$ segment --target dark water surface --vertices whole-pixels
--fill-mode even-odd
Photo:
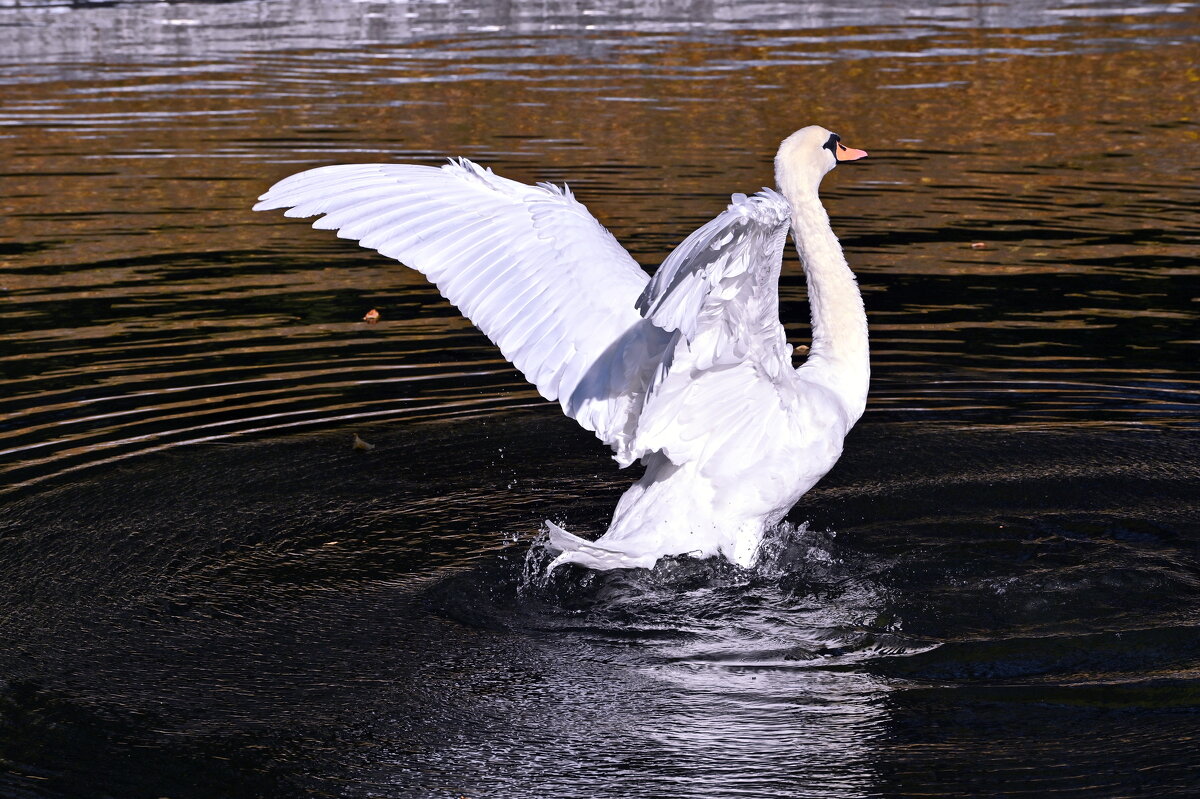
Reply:
[[[1200,6],[1194,3],[1038,2],[901,4],[461,2],[0,3],[0,745],[0,797],[834,797],[949,796],[1190,797],[1200,795],[1200,216]],[[713,562],[667,561],[652,571],[542,573],[541,520],[596,535],[632,476],[616,469],[601,445],[543,401],[417,274],[296,221],[247,209],[273,180],[326,163],[471,156],[516,179],[565,181],[648,269],[737,192],[767,184],[777,141],[807,123],[824,124],[872,156],[827,178],[825,200],[863,288],[872,326],[874,382],[869,407],[836,469],[798,505],[752,572]],[[780,309],[796,345],[807,341],[804,280],[790,252]],[[376,445],[369,453],[350,448],[354,432]]]

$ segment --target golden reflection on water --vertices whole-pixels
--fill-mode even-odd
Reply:
[[[503,30],[357,46],[351,39],[313,47],[145,57],[94,69],[45,63],[5,73],[0,142],[0,287],[0,369],[13,388],[2,410],[27,419],[0,430],[0,446],[19,459],[25,447],[54,450],[45,439],[63,422],[76,426],[84,448],[130,431],[82,424],[97,403],[122,403],[121,419],[164,420],[202,384],[292,377],[293,396],[318,422],[360,402],[373,413],[429,394],[351,396],[333,361],[352,359],[364,369],[426,367],[441,371],[452,388],[523,404],[531,395],[489,368],[462,379],[457,361],[497,363],[496,355],[416,274],[296,222],[248,211],[255,197],[276,179],[307,166],[346,161],[401,160],[437,163],[443,155],[468,155],[516,179],[565,181],[648,269],[735,192],[770,183],[770,159],[778,140],[800,125],[819,121],[872,156],[826,181],[827,205],[866,292],[873,328],[876,383],[871,409],[904,420],[936,409],[952,420],[963,409],[954,396],[923,393],[943,373],[981,381],[977,409],[1004,409],[984,383],[995,369],[1017,369],[1035,395],[1034,364],[1058,374],[1060,392],[1078,372],[1106,381],[1149,371],[1189,392],[1198,386],[1190,349],[1197,306],[1196,170],[1200,160],[1200,127],[1194,119],[1200,71],[1181,62],[1185,32],[1200,14],[1186,6],[1171,13],[1067,19],[1034,28],[849,26],[801,31],[745,27],[718,36],[641,29],[506,35]],[[785,320],[797,344],[806,337],[803,282],[792,259],[781,293]],[[258,418],[253,394],[232,390],[219,400],[230,418]],[[173,396],[124,408],[148,383]],[[1078,396],[1076,422],[1093,422],[1099,405]],[[367,330],[359,320],[373,306],[384,314],[378,329]],[[1174,424],[1177,403],[1144,418]],[[1103,406],[1123,403],[1119,386]],[[169,423],[141,434],[170,435]],[[308,377],[330,363],[323,381]]]
[[[82,105],[77,80],[6,85],[8,105],[40,107],[39,113],[0,146],[9,174],[4,178],[9,234],[16,240],[71,242],[38,256],[40,263],[82,264],[154,253],[203,251],[214,248],[255,250],[296,236],[274,220],[248,220],[244,201],[294,167],[416,153],[429,160],[456,153],[505,164],[514,177],[570,179],[618,236],[667,225],[684,232],[720,195],[770,181],[768,160],[780,138],[808,120],[818,120],[874,153],[870,166],[832,181],[834,210],[844,229],[869,212],[871,220],[897,211],[855,199],[853,209],[842,208],[841,194],[869,185],[904,197],[899,206],[909,218],[996,219],[995,210],[964,199],[1029,198],[1006,209],[1004,223],[1043,218],[1059,197],[1030,200],[1065,188],[1075,203],[1112,202],[1111,226],[1124,222],[1111,184],[1130,187],[1182,178],[1193,170],[1199,134],[1192,121],[1200,78],[1196,68],[1181,70],[1176,48],[1143,48],[1003,58],[987,54],[994,49],[1023,44],[1022,36],[992,30],[957,33],[950,39],[907,41],[908,50],[831,63],[787,64],[772,32],[745,33],[736,47],[655,36],[654,44],[597,65],[566,55],[534,57],[497,77],[471,78],[471,52],[430,70],[406,57],[428,49],[426,41],[330,58],[327,51],[299,52],[225,65],[222,84],[197,83],[191,71],[158,76],[149,90],[142,75],[97,82]],[[298,87],[300,98],[279,98],[298,64],[320,76]],[[1137,37],[1139,30],[1117,24],[1105,30],[1109,38]],[[680,195],[697,198],[680,210],[660,203]],[[604,164],[614,168],[610,183],[588,173]],[[830,31],[831,35],[864,37],[870,30]],[[758,61],[766,66],[727,69],[712,67]],[[638,255],[653,263],[663,256],[658,248]],[[606,192],[587,195],[590,182],[605,183]],[[906,264],[933,255],[907,253]]]

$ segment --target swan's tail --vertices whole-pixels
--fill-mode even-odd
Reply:
[[[624,552],[606,547],[596,542],[590,542],[566,531],[547,519],[546,524],[551,546],[562,551],[547,567],[547,574],[562,565],[573,563],[599,570],[608,570],[620,568],[652,568],[657,557],[652,555],[632,556]]]

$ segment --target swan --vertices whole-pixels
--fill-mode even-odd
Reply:
[[[646,472],[619,500],[608,530],[594,543],[546,522],[556,556],[548,569],[571,563],[600,570],[654,566],[659,558],[672,555],[721,556],[744,568],[754,565],[763,534],[832,468],[842,452],[844,436],[864,412],[870,376],[867,322],[861,295],[817,192],[820,182],[837,164],[867,157],[824,128],[810,125],[784,139],[774,160],[778,191],[766,188],[751,196],[734,193],[726,210],[685,238],[651,278],[564,185],[516,183],[461,157],[439,167],[397,164],[334,165],[311,169],[283,179],[262,195],[253,210],[285,209],[288,217],[322,216],[313,224],[414,267],[486,335],[547,400],[558,400],[564,412],[610,446],[621,468],[641,460]],[[797,369],[778,313],[778,282],[789,228],[806,272],[813,341],[806,361]]]

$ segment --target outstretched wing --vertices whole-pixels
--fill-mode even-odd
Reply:
[[[690,235],[666,259],[637,301],[637,309],[656,326],[668,331],[679,331],[687,342],[696,368],[705,369],[721,363],[732,364],[752,357],[758,360],[782,355],[778,345],[786,346],[786,338],[778,316],[778,285],[784,245],[790,225],[791,208],[785,198],[768,188],[750,197],[736,193],[725,211]]]
[[[490,338],[546,399],[559,400],[565,412],[619,451],[628,445],[646,384],[662,359],[668,337],[644,322],[635,305],[649,278],[611,235],[566,189],[544,184],[530,186],[500,177],[463,158],[438,168],[418,165],[373,164],[320,167],[285,178],[261,197],[254,210],[288,208],[287,217],[323,216],[313,227],[338,230],[338,234],[400,261],[426,275],[455,306]]]
[[[790,204],[776,192],[766,189],[754,196],[734,195],[726,211],[690,235],[667,259],[638,299],[637,307],[655,326],[677,333],[673,349],[650,386],[630,448],[636,456],[662,450],[675,464],[706,459],[714,452],[732,452],[735,446],[747,447],[751,457],[764,436],[780,429],[788,412],[778,384],[791,370],[791,351],[778,314],[778,283],[791,213]]]

